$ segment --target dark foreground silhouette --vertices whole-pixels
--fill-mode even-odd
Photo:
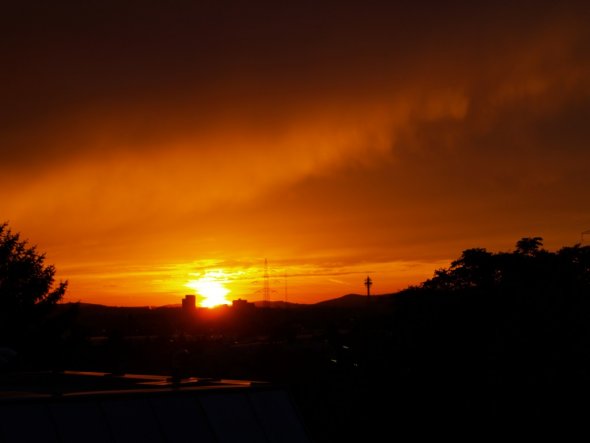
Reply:
[[[588,414],[587,397],[590,378],[590,248],[578,245],[551,252],[543,250],[540,238],[521,239],[513,252],[492,253],[480,248],[466,250],[449,268],[436,271],[432,279],[396,294],[367,298],[348,296],[337,302],[280,309],[223,309],[185,311],[179,308],[111,308],[87,305],[58,305],[35,329],[11,335],[13,341],[2,343],[17,353],[2,366],[4,371],[77,369],[121,373],[173,374],[180,378],[189,376],[265,380],[288,387],[314,441],[388,441],[397,438],[416,440],[429,435],[465,440],[514,437],[530,438],[534,434],[555,432],[562,438],[573,432],[587,433],[583,426]]]

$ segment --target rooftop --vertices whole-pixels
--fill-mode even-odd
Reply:
[[[61,372],[6,374],[0,376],[0,441],[8,443],[23,441],[80,442],[186,442],[190,441],[209,442],[308,442],[309,438],[286,389],[265,383],[251,381],[189,378],[181,379],[167,376],[131,374],[118,375],[96,372],[65,371]]]

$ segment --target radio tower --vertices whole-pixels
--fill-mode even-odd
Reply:
[[[373,283],[371,278],[369,277],[371,276],[367,276],[366,281],[365,279],[364,284],[367,288],[367,299],[370,299],[370,289]]]
[[[285,285],[284,290],[285,291],[284,296],[285,308],[289,307],[288,306],[288,302],[287,281],[287,272],[285,271],[284,277],[284,281]]]
[[[263,282],[264,280],[263,287],[263,307],[268,308],[270,307],[270,287],[269,280],[268,263],[266,257],[265,259],[264,269]]]
[[[373,283],[372,279],[368,275],[364,282],[365,287],[366,285],[367,291],[367,306],[369,306],[371,301],[371,287]]]

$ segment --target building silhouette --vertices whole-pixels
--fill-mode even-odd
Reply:
[[[182,301],[182,310],[185,311],[194,311],[196,308],[196,296],[194,295],[185,295],[185,297]]]

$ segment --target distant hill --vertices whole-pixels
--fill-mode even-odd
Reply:
[[[348,294],[337,298],[331,299],[316,303],[311,306],[318,307],[349,308],[361,308],[367,306],[368,299],[366,295],[354,294]],[[394,294],[384,294],[380,295],[371,295],[371,300],[380,303],[391,299]]]
[[[348,308],[361,307],[367,305],[367,296],[356,294],[349,294],[336,298],[319,302],[314,304],[314,306],[321,307],[344,307]]]
[[[323,307],[346,308],[354,308],[366,306],[367,300],[367,296],[358,294],[348,294],[343,296],[318,302],[313,304],[299,303],[294,303],[282,301],[270,301],[270,308],[277,309],[294,308],[292,309],[303,308]],[[182,304],[171,304],[160,306],[136,306],[132,307],[126,306],[122,307],[88,303],[81,302],[77,303],[64,303],[57,305],[64,309],[76,305],[86,313],[122,312],[145,311],[167,309],[180,309]],[[384,294],[382,295],[372,295],[371,299],[381,302],[395,294]],[[256,307],[261,308],[265,306],[265,301],[259,300],[253,302]]]
[[[142,311],[174,309],[178,309],[182,308],[182,304],[171,304],[160,306],[152,306],[154,307],[146,306],[122,306],[124,307],[87,303],[82,302],[76,303],[65,302],[58,305],[59,309],[65,309],[77,305],[83,312],[113,312]],[[293,308],[309,306],[308,304],[292,303],[281,301],[270,301],[270,308],[284,309],[285,308]],[[264,307],[264,301],[259,300],[259,301],[252,302],[258,307]],[[201,308],[198,305],[197,308]]]
[[[57,304],[58,309],[64,309],[76,306],[85,311],[102,311],[109,310],[107,311],[119,310],[123,311],[136,310],[148,310],[155,309],[154,307],[146,306],[114,306],[98,304],[81,302],[68,302],[64,303]]]
[[[309,306],[305,304],[293,303],[281,301],[270,301],[270,308],[282,309],[289,308],[297,308],[307,306]],[[256,307],[264,307],[266,302],[262,301],[256,301],[252,303],[254,303]]]

